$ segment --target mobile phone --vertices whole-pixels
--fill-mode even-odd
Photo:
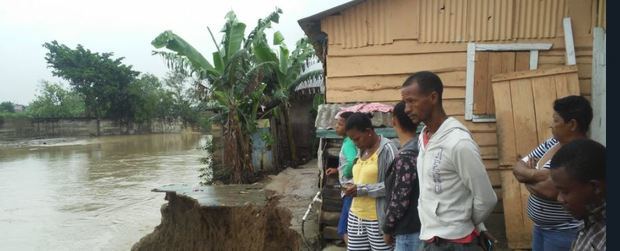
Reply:
[[[492,251],[493,249],[493,242],[490,240],[486,240],[488,248],[487,251]]]

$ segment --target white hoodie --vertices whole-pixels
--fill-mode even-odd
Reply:
[[[497,203],[497,199],[481,159],[478,146],[473,139],[469,131],[456,119],[448,117],[430,139],[425,148],[423,142],[423,133],[421,133],[419,141],[418,170],[420,189],[418,208],[421,224],[420,240],[428,240],[435,236],[445,239],[460,239],[470,234],[476,226],[483,222],[490,214]]]

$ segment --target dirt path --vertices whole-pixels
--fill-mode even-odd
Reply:
[[[316,159],[296,169],[288,168],[276,175],[269,176],[265,184],[265,190],[270,192],[277,196],[281,196],[279,202],[279,206],[289,209],[292,213],[291,228],[301,234],[302,217],[308,208],[308,206],[318,191],[319,172]],[[319,232],[317,214],[319,203],[315,203],[307,220],[304,224],[304,230],[306,239],[310,245],[316,245],[319,236]]]

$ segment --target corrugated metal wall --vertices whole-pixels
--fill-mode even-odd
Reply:
[[[468,26],[470,29],[469,39],[474,41],[495,40],[507,40],[512,38],[513,20],[513,12],[514,0],[469,0],[468,8]]]
[[[516,39],[539,38],[554,38],[561,25],[562,18],[566,12],[566,0],[420,0],[420,42],[453,42],[476,41],[496,41]]]
[[[411,0],[419,11],[419,42],[428,43],[442,42],[495,41],[506,41],[516,39],[530,39],[553,38],[562,34],[562,18],[568,15],[568,0],[415,0]],[[369,0],[344,10],[340,14],[327,17],[322,20],[322,30],[328,34],[330,44],[340,44],[344,48],[355,48],[373,45],[379,45],[392,43],[394,39],[393,32],[401,26],[393,27],[398,21],[390,20],[396,11],[390,0]],[[598,18],[591,20],[600,26],[606,27],[606,0],[601,0],[593,6],[598,9]]]
[[[389,1],[379,0],[369,0],[365,2],[344,10],[340,15],[335,15],[324,18],[321,25],[323,31],[329,34],[329,44],[340,44],[345,48],[355,48],[370,45],[378,45],[392,43],[393,39],[391,35],[389,23],[390,14]]]
[[[559,27],[561,28],[562,19],[567,12],[565,0],[515,0],[515,30],[513,34],[513,38],[550,38],[555,37]]]
[[[420,0],[420,41],[427,42],[436,42],[451,41],[458,42],[467,41],[467,1],[461,0]]]

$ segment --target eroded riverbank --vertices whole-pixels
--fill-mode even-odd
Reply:
[[[302,218],[311,200],[318,190],[318,171],[314,160],[298,169],[289,168],[274,176],[271,176],[261,183],[250,185],[225,185],[205,187],[177,186],[162,187],[159,191],[168,191],[166,198],[168,202],[161,206],[162,221],[152,233],[146,236],[133,246],[132,250],[178,249],[189,250],[305,250],[301,228]],[[306,237],[311,245],[315,245],[318,235],[316,211],[312,211],[304,226]]]

